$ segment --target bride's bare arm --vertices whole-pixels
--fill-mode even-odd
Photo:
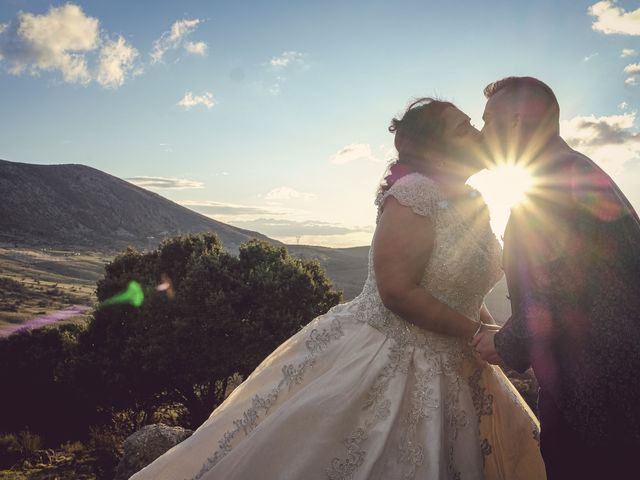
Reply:
[[[377,284],[384,305],[404,319],[424,329],[439,333],[471,339],[478,328],[477,322],[457,312],[431,295],[420,283],[432,250],[434,239],[434,227],[428,219],[415,213],[408,207],[403,206],[394,197],[390,196],[385,201],[383,211],[379,219],[373,241],[374,255],[373,261]]]

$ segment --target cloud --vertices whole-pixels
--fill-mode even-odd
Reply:
[[[353,226],[308,219],[309,212],[293,209],[269,206],[255,205],[242,205],[211,201],[181,201],[181,205],[220,221],[248,230],[256,231],[283,242],[292,244],[299,243],[311,245],[323,245],[333,247],[350,247],[358,245],[369,245],[374,229],[373,225]]]
[[[187,39],[204,20],[198,19],[184,19],[174,22],[170,30],[163,33],[158,39],[154,41],[152,52],[150,54],[152,63],[156,63],[163,62],[165,54],[170,50],[175,50],[182,47],[188,52],[192,54],[205,55],[208,47],[205,42],[195,42],[187,41]]]
[[[357,232],[372,232],[372,226],[362,227],[353,227],[340,224],[311,220],[299,221],[284,219],[260,218],[249,221],[234,221],[233,224],[241,228],[257,231],[268,236],[279,237],[290,237],[308,235],[320,236],[331,235],[342,235]]]
[[[100,54],[98,70],[96,76],[96,81],[105,88],[116,88],[123,85],[128,74],[134,70],[134,61],[138,55],[138,51],[127,43],[121,35],[116,41],[108,41],[101,50]]]
[[[626,110],[628,106],[627,102],[623,101],[624,102],[622,102],[617,106],[622,110]]]
[[[378,148],[379,155],[386,161],[393,158],[397,156],[397,151],[394,146],[389,146],[384,144],[380,144]]]
[[[329,163],[336,165],[340,165],[361,159],[365,159],[376,162],[379,160],[373,156],[370,144],[350,144],[337,152],[328,159]]]
[[[294,51],[284,51],[283,53],[270,59],[269,61],[262,64],[264,66],[268,67],[269,72],[272,77],[272,82],[267,90],[271,95],[276,96],[280,95],[283,86],[287,80],[287,77],[282,73],[287,72],[294,72],[294,66],[298,66],[298,70],[308,70],[308,65],[304,62],[308,54]]]
[[[0,59],[11,74],[20,75],[24,73],[38,75],[42,72],[60,72],[64,82],[86,84],[95,81],[105,88],[117,88],[123,85],[129,76],[141,73],[141,69],[134,64],[139,52],[121,36],[114,40],[110,40],[105,32],[101,33],[99,19],[86,15],[80,6],[69,3],[59,7],[51,7],[46,14],[39,15],[31,13],[19,12],[15,21],[0,26]],[[94,67],[90,67],[90,61],[95,63]]]
[[[285,51],[280,55],[272,58],[269,62],[271,66],[278,69],[282,69],[294,64],[302,64],[305,54],[299,52],[293,51]]]
[[[630,57],[630,56],[634,56],[637,54],[636,50],[628,48],[624,48],[621,53],[621,58]]]
[[[201,182],[185,179],[165,177],[139,176],[124,179],[129,182],[140,187],[145,188],[172,189],[196,189],[203,188],[204,184]]]
[[[203,105],[208,109],[212,108],[215,104],[212,93],[206,92],[202,95],[198,96],[194,96],[192,92],[187,91],[184,96],[177,104],[187,111],[198,105]]]
[[[67,4],[60,7],[50,7],[48,13],[43,15],[22,12],[18,13],[16,21],[3,27],[0,39],[0,58],[8,63],[9,72],[16,75],[27,72],[35,76],[42,71],[59,71],[67,83],[89,83],[91,78],[85,53],[97,49],[99,42],[99,20],[85,15],[80,6]]]
[[[608,34],[640,35],[640,8],[628,12],[618,6],[616,0],[605,0],[593,4],[588,10],[589,15],[596,17],[593,22],[592,29]]]
[[[619,172],[626,162],[640,157],[640,135],[635,127],[636,119],[636,112],[628,112],[624,114],[598,117],[592,116],[580,116],[561,122],[561,134],[571,146],[591,157],[611,173]]]
[[[267,208],[260,206],[250,206],[211,201],[181,201],[180,204],[198,212],[218,218],[221,216],[229,216],[238,217],[247,216],[282,215],[287,214],[289,210],[282,210]]]
[[[282,85],[286,79],[282,76],[277,76],[274,82],[269,89],[269,93],[275,96],[276,96],[280,94],[282,89]]]
[[[632,74],[636,74],[640,73],[640,63],[636,63],[634,64],[630,64],[626,66],[625,65],[624,71],[625,73]]]
[[[265,196],[266,201],[278,201],[295,199],[308,200],[317,198],[316,194],[304,192],[300,192],[290,187],[284,186],[270,190]]]
[[[599,55],[600,54],[596,52],[596,53],[591,54],[583,58],[583,61],[587,62],[594,58],[595,57]]]
[[[629,75],[625,80],[625,84],[632,86],[636,86],[636,85],[640,84],[640,63],[636,63],[634,64],[630,64],[624,67],[624,72]]]
[[[374,229],[373,225],[361,226],[352,226],[334,223],[311,220],[303,220],[299,221],[283,219],[263,218],[258,218],[251,221],[239,221],[229,220],[228,223],[240,228],[259,232],[287,244],[319,245],[334,248],[340,248],[366,245],[370,244]]]
[[[205,42],[199,41],[201,42],[189,42],[185,43],[184,47],[187,52],[194,55],[207,56],[208,46]]]

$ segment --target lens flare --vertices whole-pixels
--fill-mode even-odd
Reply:
[[[144,301],[144,292],[139,282],[134,280],[129,282],[127,290],[116,295],[100,303],[99,307],[104,307],[121,304],[129,304],[137,308],[141,306]]]
[[[156,288],[157,291],[166,293],[167,297],[171,300],[175,299],[176,293],[171,278],[167,274],[163,273],[161,275],[161,282]]]
[[[83,305],[74,305],[65,309],[50,313],[38,316],[29,321],[19,325],[15,325],[3,330],[0,334],[0,336],[7,336],[24,331],[35,329],[61,321],[86,313],[92,307]]]
[[[527,193],[531,191],[534,185],[534,179],[527,169],[514,163],[504,163],[490,170],[483,170],[469,179],[468,184],[480,191],[490,210],[492,227],[499,238],[505,227],[512,207],[526,199]]]

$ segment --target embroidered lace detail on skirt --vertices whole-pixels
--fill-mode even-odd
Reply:
[[[493,394],[486,394],[486,389],[481,384],[481,380],[482,370],[486,367],[482,364],[475,368],[473,374],[469,377],[468,382],[471,388],[472,394],[472,399],[479,426],[483,416],[493,415]],[[483,466],[486,462],[486,457],[490,455],[493,450],[488,438],[483,438],[481,442],[481,451],[483,458]]]
[[[387,418],[390,414],[390,401],[384,397],[392,378],[399,372],[407,374],[412,353],[406,344],[393,342],[388,354],[389,361],[375,380],[368,393],[366,401],[362,409],[369,412],[369,416],[365,420],[362,425],[358,426],[343,442],[346,452],[344,457],[335,457],[331,460],[330,465],[326,470],[327,476],[330,480],[342,480],[351,479],[358,468],[363,464],[366,454],[364,444],[368,438],[372,427],[378,422]]]
[[[329,328],[321,330],[312,329],[306,342],[309,353],[298,365],[288,364],[282,367],[282,378],[276,387],[270,392],[262,396],[258,395],[253,397],[251,407],[244,412],[242,417],[233,422],[235,428],[224,433],[219,443],[219,448],[213,455],[209,457],[193,480],[199,480],[210,470],[226,455],[232,450],[232,442],[239,433],[247,435],[258,425],[261,415],[265,416],[276,402],[280,393],[285,386],[290,389],[293,385],[302,383],[305,371],[314,365],[317,355],[325,349],[332,340],[340,339],[344,334],[339,318],[333,318]]]

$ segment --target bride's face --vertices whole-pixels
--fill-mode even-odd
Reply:
[[[443,152],[445,159],[445,168],[459,171],[460,169],[472,171],[479,171],[482,167],[479,160],[479,151],[481,136],[480,132],[472,125],[468,116],[458,109],[454,107],[450,107],[443,111],[441,119],[444,123],[442,138]]]

